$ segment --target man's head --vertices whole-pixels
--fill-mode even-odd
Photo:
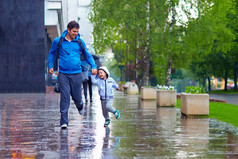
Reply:
[[[70,21],[67,26],[67,29],[71,30],[71,29],[75,28],[79,29],[80,26],[79,25],[76,21]]]
[[[68,35],[70,39],[71,40],[75,39],[78,34],[79,30],[79,25],[76,21],[72,21],[68,23],[67,27]]]

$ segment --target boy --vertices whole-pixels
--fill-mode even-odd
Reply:
[[[93,84],[97,84],[100,97],[102,108],[103,115],[105,119],[104,127],[107,127],[110,123],[109,112],[113,113],[117,120],[120,116],[119,111],[114,108],[112,104],[113,104],[113,88],[117,90],[118,90],[118,86],[114,80],[110,77],[110,74],[108,70],[105,66],[103,66],[98,69],[98,74],[99,78],[96,78],[96,75],[92,75],[91,79]]]

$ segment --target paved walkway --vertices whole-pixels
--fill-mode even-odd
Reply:
[[[117,120],[111,115],[112,121],[108,129],[103,127],[104,120],[102,114],[99,97],[97,94],[97,90],[94,86],[94,103],[86,105],[84,115],[80,117],[72,101],[69,113],[70,124],[68,130],[61,130],[59,126],[59,94],[0,94],[0,159],[10,158],[45,159],[65,159],[88,158],[98,159],[125,158],[188,158],[238,158],[238,137],[229,131],[230,127],[223,123],[208,118],[202,119],[182,118],[179,109],[173,107],[167,108],[156,108],[156,101],[141,101],[138,95],[126,95],[116,90],[114,102],[116,108],[120,110],[121,115],[121,119]]]
[[[228,103],[231,104],[238,105],[238,94],[209,94],[209,97],[215,99],[225,100],[227,104]]]

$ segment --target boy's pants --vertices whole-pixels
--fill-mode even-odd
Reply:
[[[108,99],[106,100],[101,100],[102,109],[103,115],[106,120],[107,120],[111,119],[109,117],[109,112],[113,113],[117,110],[113,107],[113,99]]]
[[[70,95],[72,96],[72,100],[73,100],[76,106],[79,111],[83,109],[83,105],[81,91],[81,86],[82,80],[81,73],[75,74],[69,74],[59,73],[58,80],[60,87],[61,92],[60,93],[60,112],[61,114],[60,125],[67,124],[68,126],[68,112],[70,104]]]

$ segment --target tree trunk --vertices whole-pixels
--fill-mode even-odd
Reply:
[[[144,64],[143,84],[141,85],[145,86],[148,86],[149,84],[149,77],[150,61],[149,45],[149,15],[150,7],[150,3],[148,0],[146,3],[146,9],[147,7],[146,13],[147,17],[146,28],[146,45],[144,50],[145,50],[144,63],[145,65]]]
[[[210,77],[207,77],[208,81],[208,91],[211,91],[211,82]]]
[[[166,76],[166,85],[168,86],[170,85],[170,81],[172,66],[172,53],[170,49],[169,52],[168,56],[169,56],[167,71]],[[175,7],[173,6],[171,6],[172,14],[172,20],[169,26],[169,32],[171,33],[173,31],[173,27],[176,21],[175,17],[176,15]]]
[[[234,91],[237,91],[238,90],[237,85],[237,68],[238,62],[235,62],[234,69]]]
[[[169,86],[170,86],[170,81],[172,66],[172,59],[169,59],[169,60],[167,68],[166,79],[166,85]]]
[[[128,41],[127,40],[129,39],[126,38],[126,81],[129,81],[129,75],[128,71],[129,67],[128,52]]]
[[[228,71],[226,69],[225,74],[225,91],[227,91],[227,87],[228,77]]]
[[[149,84],[149,76],[150,62],[150,57],[148,47],[148,45],[145,49],[145,54],[147,54],[143,57],[145,57],[144,60],[144,64],[143,79],[143,84],[141,85],[146,86],[150,85]]]
[[[202,78],[202,85],[204,89],[206,87],[205,83],[206,85],[206,78],[204,78],[206,77]]]

